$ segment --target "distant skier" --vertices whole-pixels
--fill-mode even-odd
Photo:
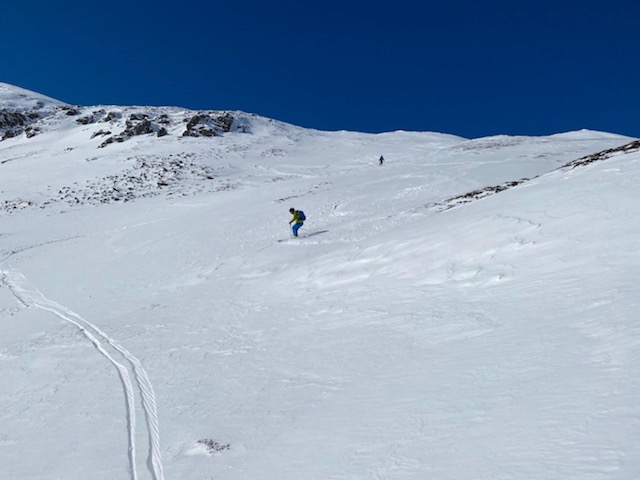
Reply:
[[[305,214],[301,210],[297,210],[293,208],[290,208],[289,212],[294,216],[289,223],[290,226],[293,222],[292,231],[294,237],[298,237],[298,232],[299,228],[303,226],[303,223],[306,218]]]
[[[384,157],[381,155],[379,159],[379,166],[382,166],[384,162]]]

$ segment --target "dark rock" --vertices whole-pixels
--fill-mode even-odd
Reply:
[[[40,129],[39,129],[35,127],[28,127],[25,129],[25,133],[27,138],[31,138],[35,136],[39,133],[40,133]]]
[[[6,140],[12,138],[13,138],[17,135],[16,134],[13,130],[9,130],[5,132],[2,138],[2,140]]]
[[[61,109],[59,110],[65,111],[66,115],[71,116],[79,115],[81,113],[80,112],[77,108],[69,106],[61,106],[57,108]]]
[[[122,135],[130,137],[140,135],[153,133],[153,127],[151,121],[145,118],[143,119],[136,118],[132,115],[130,120],[126,121],[126,128]]]
[[[104,136],[109,135],[113,132],[110,131],[100,130],[92,134],[91,139],[92,139],[98,136]]]
[[[195,115],[188,120],[185,132],[184,131],[183,136],[196,137],[210,137],[219,136],[230,131],[234,120],[233,116],[228,112],[216,117],[209,114],[200,113]]]
[[[628,144],[615,148],[602,151],[595,154],[589,155],[570,162],[564,165],[560,168],[575,168],[579,166],[583,166],[598,161],[604,160],[612,156],[617,153],[625,153],[633,151],[640,150],[640,140],[636,140]]]
[[[217,118],[217,122],[218,122],[223,132],[225,132],[225,133],[230,131],[233,124],[234,119],[232,115],[228,112],[223,115]]]
[[[17,112],[13,112],[6,110],[0,110],[0,128],[12,128],[25,125],[28,123],[29,118],[25,115],[21,113]],[[37,113],[35,118],[38,118]]]
[[[113,143],[120,143],[124,142],[127,138],[120,136],[113,136],[115,137],[110,137],[103,142],[102,143],[98,148],[103,148]]]
[[[211,439],[204,439],[198,441],[198,443],[205,446],[207,450],[210,454],[228,450],[230,449],[230,444],[222,444],[218,442]]]
[[[95,123],[101,119],[104,116],[105,112],[104,110],[93,111],[90,115],[88,115],[80,118],[76,120],[77,123],[85,125]]]
[[[110,122],[122,118],[122,114],[120,112],[112,111],[111,111],[100,121],[105,122]]]

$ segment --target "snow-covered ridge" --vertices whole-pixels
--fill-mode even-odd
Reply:
[[[270,133],[277,132],[291,134],[300,128],[280,122],[237,111],[196,111],[175,107],[73,106],[46,96],[4,83],[0,83],[0,141],[24,136],[29,139],[42,133],[64,130],[66,131],[83,126],[92,125],[96,127],[85,129],[87,141],[99,137],[102,141],[95,147],[103,148],[111,144],[124,142],[135,136],[146,135],[154,135],[160,137],[167,135],[195,137],[216,137],[228,132],[257,133]]]
[[[429,206],[430,209],[440,212],[484,198],[528,182],[530,178],[520,178],[520,179],[508,181],[503,183],[464,193]],[[636,140],[622,146],[601,151],[573,160],[562,166],[558,170],[572,169],[588,165],[594,162],[606,160],[620,154],[640,153],[640,141]],[[538,175],[532,178],[537,178],[541,175]]]
[[[35,92],[5,83],[0,82],[0,110],[16,111],[40,110],[52,107],[57,107],[67,105],[60,101]]]
[[[56,109],[64,107],[64,103],[46,96],[24,89],[4,83],[0,83],[0,141],[23,134],[29,138],[35,136],[39,131],[37,127],[34,127],[40,120],[54,113]]]
[[[114,143],[122,143],[136,136],[149,135],[160,137],[167,135],[199,137],[215,137],[231,131],[248,133],[250,129],[249,116],[240,112],[216,111],[193,111],[175,108],[157,107],[87,107],[60,105],[46,111],[17,110],[13,111],[0,111],[0,128],[1,140],[24,136],[30,138],[43,133],[59,130],[68,131],[89,125],[94,128],[82,129],[86,140],[102,139],[94,148],[103,148]]]
[[[11,212],[26,208],[44,208],[126,202],[139,198],[163,195],[176,197],[233,190],[255,183],[288,181],[306,175],[304,169],[338,169],[347,168],[357,174],[385,153],[390,167],[398,163],[415,164],[415,175],[421,176],[440,165],[469,165],[462,171],[490,162],[502,165],[500,169],[479,175],[463,192],[452,189],[450,199],[522,177],[531,178],[588,154],[620,146],[631,140],[622,136],[585,130],[543,137],[511,136],[501,135],[471,140],[442,133],[401,131],[371,134],[342,131],[329,132],[307,129],[240,111],[195,111],[177,107],[113,106],[73,106],[6,84],[1,84],[0,105],[11,106],[12,110],[0,110],[0,172],[3,181],[0,185],[0,211]],[[444,198],[430,199],[440,205]]]

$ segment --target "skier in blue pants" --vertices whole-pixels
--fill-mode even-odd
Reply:
[[[295,210],[294,208],[290,208],[289,212],[293,215],[293,219],[289,222],[290,226],[293,222],[292,231],[294,237],[298,237],[298,232],[299,228],[303,226],[304,218],[305,220],[304,214],[300,211]]]

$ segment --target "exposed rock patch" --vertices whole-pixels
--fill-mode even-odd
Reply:
[[[439,212],[440,212],[468,203],[490,196],[521,184],[529,180],[528,178],[523,178],[519,180],[506,182],[495,186],[489,186],[482,189],[472,191],[461,195],[455,196],[433,205],[432,208]]]
[[[230,113],[227,112],[218,116],[210,114],[201,113],[194,116],[189,119],[184,119],[187,124],[186,129],[182,136],[197,137],[210,137],[219,136],[230,131],[234,120]]]
[[[610,149],[580,158],[565,164],[562,168],[575,168],[580,166],[584,166],[597,161],[605,160],[618,153],[628,153],[640,150],[640,140],[615,148]]]
[[[161,136],[166,135],[166,129],[152,122],[147,114],[134,113],[130,115],[126,121],[124,131],[117,135],[106,139],[100,146],[101,149],[112,143],[116,142],[121,143],[133,137],[142,135],[151,134],[155,132],[164,132],[157,136]]]
[[[191,154],[179,154],[166,157],[150,156],[129,158],[135,162],[132,166],[118,173],[93,181],[88,181],[85,185],[75,184],[59,188],[53,197],[41,203],[22,198],[6,201],[0,205],[0,209],[9,213],[31,207],[45,208],[63,203],[70,206],[83,205],[94,205],[132,201],[136,199],[161,195],[172,196],[185,196],[208,192],[230,190],[236,187],[227,181],[219,179],[214,167],[196,162]]]
[[[4,109],[0,111],[0,134],[2,134],[1,140],[4,140],[15,137],[24,133],[26,129],[40,118],[39,114],[35,112],[16,112]],[[33,127],[31,130],[32,136],[33,136],[39,131]]]
[[[106,112],[103,110],[99,110],[93,112],[86,116],[84,116],[76,120],[77,123],[85,125],[90,124],[96,123],[98,121],[102,118],[103,118]]]

